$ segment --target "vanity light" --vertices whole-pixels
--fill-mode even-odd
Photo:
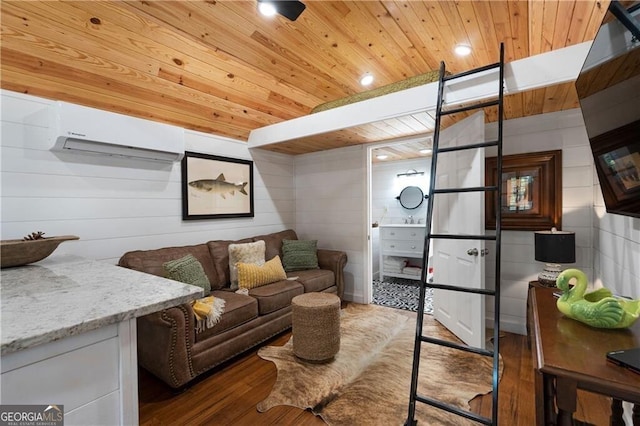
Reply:
[[[364,86],[366,86],[371,85],[374,80],[374,76],[368,73],[367,72],[360,80],[360,84]]]
[[[459,56],[466,56],[470,54],[471,52],[471,47],[467,45],[459,44],[454,48],[454,52]]]
[[[397,177],[408,176],[406,177],[417,175],[424,175],[424,172],[419,172],[414,169],[410,169],[405,172],[406,173],[401,173],[397,174]]]

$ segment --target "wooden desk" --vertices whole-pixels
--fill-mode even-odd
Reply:
[[[576,390],[580,389],[613,397],[611,425],[624,425],[622,418],[622,401],[634,402],[633,421],[634,426],[640,425],[640,376],[627,369],[606,362],[606,353],[613,350],[626,349],[640,347],[640,320],[632,328],[616,330],[594,328],[563,316],[557,309],[553,292],[559,289],[535,287],[530,289],[530,315],[535,375],[536,411],[536,425],[541,426],[557,425],[561,426],[574,424],[573,415],[576,409]]]

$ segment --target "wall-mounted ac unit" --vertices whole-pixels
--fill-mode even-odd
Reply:
[[[179,127],[69,103],[57,101],[52,106],[54,111],[52,127],[54,134],[54,143],[53,150],[89,154],[97,154],[166,162],[172,162],[179,161],[183,158],[185,149],[184,138],[184,130]]]

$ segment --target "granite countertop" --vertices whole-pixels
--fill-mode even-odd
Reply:
[[[3,355],[141,316],[202,297],[204,291],[198,287],[135,271],[103,262],[63,255],[57,257],[53,256],[40,262],[24,266],[0,270],[0,293],[1,309],[0,330],[1,354]]]

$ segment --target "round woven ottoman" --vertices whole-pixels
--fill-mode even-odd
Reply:
[[[296,356],[306,361],[318,363],[331,361],[340,348],[340,298],[333,294],[312,292],[297,296],[292,299],[292,319],[293,351]]]

